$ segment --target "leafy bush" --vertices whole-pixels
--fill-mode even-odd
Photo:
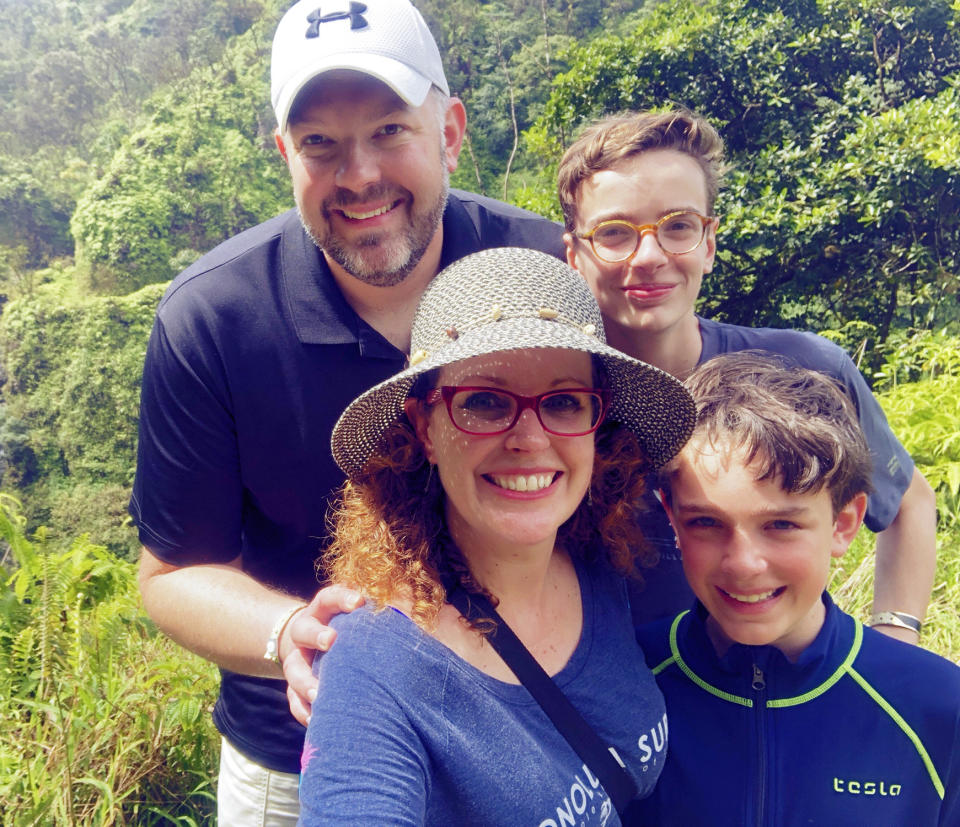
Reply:
[[[556,164],[572,130],[604,113],[682,105],[708,117],[724,138],[733,167],[716,206],[720,219],[716,268],[704,284],[701,307],[708,316],[747,325],[838,328],[853,320],[873,324],[875,340],[884,342],[895,328],[957,325],[960,263],[960,164],[960,105],[956,92],[960,54],[957,5],[944,0],[905,1],[801,0],[785,3],[762,0],[673,0],[645,5],[637,26],[626,34],[587,39],[563,56],[571,69],[556,77],[542,116],[526,133],[527,148],[542,160],[542,191],[554,192]]]
[[[209,250],[219,242],[292,206],[288,176],[269,132],[274,120],[267,106],[269,99],[262,30],[272,23],[264,17],[247,33],[232,40],[218,64],[200,67],[173,88],[157,92],[146,105],[146,123],[124,138],[104,174],[81,195],[70,224],[76,243],[78,269],[88,289],[101,294],[127,294],[149,283],[169,281],[183,262],[182,251]]]
[[[7,463],[4,484],[17,486],[26,498],[31,525],[49,524],[68,539],[84,531],[95,531],[99,542],[108,542],[112,550],[123,557],[130,555],[132,532],[123,528],[126,502],[134,471],[139,389],[145,348],[163,285],[152,285],[127,296],[65,301],[61,285],[55,283],[8,304],[0,322],[0,345],[3,349],[7,374],[6,405],[0,421],[0,438]]]
[[[41,522],[48,526],[48,538],[53,546],[68,545],[72,539],[86,533],[111,553],[122,560],[133,562],[139,558],[140,542],[127,509],[131,486],[114,483],[100,483],[75,480],[60,481],[58,485],[36,485],[31,490],[33,522]]]
[[[872,374],[875,385],[886,390],[901,384],[944,376],[960,376],[960,337],[950,335],[946,330],[921,330],[901,333],[892,338],[881,352],[884,357],[884,362],[881,368]]]
[[[938,494],[938,511],[941,525],[960,528],[960,430],[957,425],[957,412],[960,408],[960,375],[938,377],[927,381],[899,386],[883,395],[882,402],[892,427],[910,452],[921,471]]]

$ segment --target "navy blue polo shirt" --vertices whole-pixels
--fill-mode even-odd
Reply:
[[[405,356],[359,317],[343,298],[320,252],[305,233],[294,209],[224,242],[177,277],[161,300],[148,346],[142,385],[137,471],[130,506],[142,542],[162,561],[178,566],[229,561],[241,554],[244,571],[266,584],[309,600],[319,587],[314,564],[324,545],[327,502],[344,480],[330,453],[330,433],[341,412],[356,396],[403,368]],[[263,765],[281,771],[298,773],[304,730],[290,715],[283,681],[254,678],[222,670],[221,692],[213,716],[218,728],[239,750]],[[452,190],[444,215],[441,267],[478,250],[500,246],[531,247],[564,258],[561,226],[495,200]]]
[[[786,356],[800,366],[828,374],[841,383],[854,403],[871,452],[874,490],[869,497],[865,523],[874,533],[885,529],[897,515],[902,497],[912,479],[914,464],[910,456],[892,433],[883,412],[860,372],[844,350],[830,341],[812,333],[770,328],[749,328],[698,318],[702,345],[700,364],[720,354],[755,349]],[[645,585],[631,588],[631,605],[635,621],[639,624],[677,613],[693,604],[694,596],[686,582],[673,531],[652,489],[647,492],[643,535],[660,556],[656,568],[643,571]]]

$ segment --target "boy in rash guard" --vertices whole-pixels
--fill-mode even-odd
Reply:
[[[915,825],[960,825],[960,669],[943,658],[878,633],[837,608],[826,591],[831,558],[842,556],[861,525],[870,475],[870,455],[850,403],[829,377],[748,352],[720,356],[700,366],[685,383],[699,407],[694,437],[661,474],[661,492],[680,547],[685,574],[698,600],[690,611],[640,628],[637,636],[664,695],[670,727],[670,750],[653,795],[642,803],[648,821],[661,825],[777,825]]]

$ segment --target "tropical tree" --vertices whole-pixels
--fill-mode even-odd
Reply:
[[[528,133],[530,149],[546,163],[541,189],[549,188],[557,159],[572,128],[605,113],[680,104],[706,115],[718,127],[727,145],[732,172],[716,208],[721,216],[719,265],[704,289],[703,308],[712,315],[745,324],[784,324],[821,329],[859,320],[882,342],[896,326],[941,324],[956,321],[959,174],[956,149],[960,129],[955,90],[960,59],[956,11],[944,0],[893,3],[874,0],[797,0],[793,2],[676,0],[650,6],[632,33],[595,39],[566,55],[571,69],[556,79],[542,117]]]
[[[150,283],[168,281],[179,269],[223,240],[293,205],[286,173],[272,140],[272,118],[258,29],[236,39],[217,66],[199,68],[186,80],[150,99],[146,124],[125,137],[106,170],[81,196],[70,225],[76,244],[77,263],[90,288],[99,293],[127,293]]]

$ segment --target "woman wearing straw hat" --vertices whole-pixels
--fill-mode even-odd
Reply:
[[[634,575],[644,553],[635,518],[645,472],[671,458],[687,439],[694,420],[694,406],[683,387],[668,374],[610,348],[604,342],[600,312],[583,279],[564,263],[536,251],[502,247],[466,257],[441,272],[423,296],[413,327],[410,367],[354,400],[340,419],[331,438],[334,457],[349,478],[334,520],[334,540],[323,560],[325,575],[365,592],[368,606],[335,619],[339,642],[315,665],[320,682],[303,754],[301,824],[484,824],[614,824],[626,798],[650,791],[663,763],[667,738],[663,702],[634,638],[623,576]],[[521,650],[570,713],[545,712],[516,654],[500,656],[511,629]],[[579,714],[590,738],[569,722]]]

